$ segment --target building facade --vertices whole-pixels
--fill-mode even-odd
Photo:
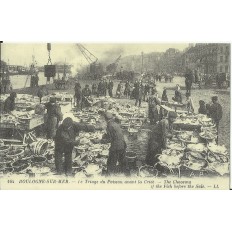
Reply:
[[[217,61],[217,72],[220,73],[230,73],[231,71],[231,70],[230,63],[231,65],[230,58],[231,50],[230,44],[218,44]]]
[[[230,44],[220,43],[197,43],[196,45],[189,48],[183,55],[184,62],[184,66],[193,70],[193,69],[205,74],[226,73],[230,73]]]

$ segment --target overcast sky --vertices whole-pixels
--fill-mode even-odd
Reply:
[[[124,56],[141,54],[141,52],[147,53],[156,51],[157,52],[163,52],[169,48],[176,48],[182,51],[184,48],[188,47],[188,44],[180,43],[167,44],[157,43],[153,44],[151,43],[137,44],[133,43],[129,44],[88,44],[82,43],[86,48],[97,57],[98,57],[100,62],[104,60],[110,63],[112,62],[120,55]],[[30,44],[18,43],[2,43],[2,59],[12,64],[19,65],[29,65],[32,60],[32,55],[34,54],[36,62],[40,66],[47,64],[48,59],[47,44],[45,43]],[[53,63],[58,62],[65,62],[70,63],[76,66],[80,66],[88,63],[80,52],[76,44],[72,43],[67,43],[63,44],[59,43],[51,43],[51,58]]]

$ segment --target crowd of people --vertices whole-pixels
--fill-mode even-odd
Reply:
[[[162,110],[161,105],[171,101],[183,104],[188,112],[193,112],[201,114],[205,114],[212,118],[218,130],[219,124],[222,117],[222,107],[218,101],[217,96],[212,97],[212,101],[209,105],[202,100],[199,101],[199,110],[195,109],[191,95],[191,85],[193,81],[191,73],[186,73],[185,77],[186,89],[185,98],[183,95],[180,85],[177,84],[171,100],[168,96],[168,90],[164,88],[162,94],[157,92],[157,82],[153,81],[136,80],[134,83],[129,81],[124,82],[120,81],[115,87],[115,82],[111,80],[102,80],[98,83],[94,82],[90,87],[87,83],[83,89],[80,83],[76,83],[74,89],[75,106],[80,110],[91,105],[90,98],[104,96],[129,99],[134,99],[134,106],[141,107],[142,102],[146,102],[148,109],[148,116],[151,127],[151,133],[148,142],[148,150],[145,162],[149,165],[154,165],[157,161],[157,155],[160,154],[161,150],[166,148],[166,142],[168,138],[172,136],[172,124],[177,116],[177,112],[170,112],[166,115]],[[79,140],[76,140],[80,131],[85,131],[89,132],[103,128],[100,126],[94,126],[83,123],[76,123],[70,118],[63,119],[60,105],[56,101],[56,97],[50,97],[49,102],[43,104],[47,111],[45,125],[46,137],[55,141],[55,163],[57,174],[66,173],[66,175],[72,175],[72,151],[73,147],[79,144]],[[105,112],[103,116],[107,124],[106,133],[102,138],[102,143],[107,142],[111,143],[107,165],[107,173],[110,175],[119,172],[126,172],[125,153],[127,147],[120,124],[120,121],[115,119],[111,113]],[[15,101],[17,94],[13,91],[4,103],[4,112],[9,113],[15,109]],[[43,96],[48,95],[48,93],[45,86],[41,86],[36,94],[40,99],[40,104]],[[63,165],[63,155],[65,160]]]
[[[191,91],[191,88],[193,84],[197,84],[198,85],[200,89],[204,86],[207,87],[212,87],[214,82],[216,85],[216,87],[220,89],[224,87],[225,88],[229,88],[230,86],[230,73],[210,73],[212,74],[206,73],[202,73],[197,70],[192,70],[188,68],[187,68],[184,75],[186,88],[189,91]]]

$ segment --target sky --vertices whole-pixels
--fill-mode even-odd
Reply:
[[[82,43],[87,49],[99,59],[99,62],[103,61],[107,63],[112,63],[119,55],[124,56],[141,54],[141,52],[147,53],[154,52],[163,52],[170,48],[175,48],[181,50],[185,49],[189,45],[186,43],[148,43],[112,44],[102,43],[94,44],[90,44]],[[2,43],[2,49],[1,59],[13,65],[24,65],[28,66],[32,61],[32,55],[34,55],[38,66],[42,66],[48,63],[48,58],[47,43],[39,43],[35,44],[31,43]],[[58,62],[63,62],[69,63],[75,66],[75,68],[81,67],[84,65],[88,64],[86,60],[78,48],[76,44],[72,43],[51,43],[51,59],[53,63]]]

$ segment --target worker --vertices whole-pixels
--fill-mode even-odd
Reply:
[[[120,81],[117,87],[116,93],[116,97],[119,98],[121,98],[122,92],[121,94],[122,88],[122,81]]]
[[[113,97],[113,93],[111,92],[113,92],[113,88],[114,84],[112,80],[110,80],[108,84],[108,88],[109,96],[112,97]]]
[[[144,87],[143,100],[143,101],[147,101],[148,100],[148,96],[150,91],[150,87],[148,83],[149,82],[147,82]]]
[[[102,141],[105,142],[110,142],[111,144],[109,151],[109,154],[107,162],[107,174],[110,175],[117,173],[117,163],[119,163],[119,172],[121,173],[125,172],[126,168],[125,156],[126,148],[126,143],[124,137],[123,132],[119,124],[115,122],[115,121],[112,114],[108,112],[107,111],[104,115],[105,119],[107,123],[107,133],[103,136]]]
[[[62,121],[63,117],[61,110],[61,107],[56,103],[56,99],[55,97],[51,97],[49,102],[45,104],[45,108],[47,109],[47,121],[46,125],[47,139],[54,139],[58,125],[59,122]]]
[[[185,81],[186,89],[186,93],[190,93],[191,95],[191,89],[194,77],[193,73],[191,69],[187,69],[185,75]]]
[[[92,95],[97,95],[97,85],[98,84],[94,83],[92,85]]]
[[[55,165],[57,173],[58,174],[62,174],[63,172],[68,176],[72,175],[72,151],[74,147],[75,146],[79,145],[79,140],[76,140],[76,138],[79,134],[80,131],[91,132],[92,132],[96,129],[100,129],[96,127],[82,123],[78,123],[74,122],[73,121],[70,117],[64,119],[62,123],[57,130],[54,141],[55,141]],[[62,159],[63,161],[63,155],[65,159],[64,164],[63,166],[63,164]],[[64,166],[64,170],[63,169]]]
[[[174,100],[175,102],[182,103],[182,96],[180,91],[180,87],[178,84],[176,85],[175,96],[171,99]]]
[[[139,86],[135,88],[135,97],[136,101],[135,102],[135,106],[137,106],[137,104],[140,108],[141,104],[144,90],[143,84],[142,86],[142,82],[139,83],[141,84],[137,85]]]
[[[126,81],[124,91],[124,96],[127,98],[131,97],[130,96],[130,85],[129,81]]]
[[[168,119],[165,118],[158,122],[152,129],[151,133],[149,137],[148,144],[148,150],[147,155],[145,161],[147,165],[149,165],[154,166],[158,161],[158,155],[161,154],[162,150],[162,149],[166,149],[167,139],[172,137],[172,125],[177,116],[176,112],[171,111],[168,115]]]
[[[102,96],[103,94],[103,83],[101,79],[98,85],[98,96]]]
[[[38,87],[39,79],[39,78],[38,74],[35,74],[34,81],[34,87]]]
[[[207,109],[204,101],[202,100],[199,101],[199,106],[198,113],[201,114],[207,115]]]
[[[186,108],[188,112],[192,112],[193,114],[194,110],[194,106],[191,96],[192,95],[188,92],[187,94],[186,92]]]
[[[106,96],[107,94],[108,84],[106,80],[103,80],[103,95]]]
[[[167,102],[168,102],[167,92],[167,88],[166,90],[165,86],[162,94],[162,101]]]
[[[89,107],[90,105],[89,100],[87,99],[89,99],[91,95],[91,91],[89,87],[89,85],[86,85],[84,89],[82,91],[82,108],[85,107]]]
[[[162,104],[161,103],[160,99],[158,98],[158,94],[159,93],[155,92],[150,96],[149,95],[148,102],[148,114],[151,126],[152,125],[157,124],[155,123],[159,121],[159,119],[158,105]]]
[[[35,75],[31,75],[30,83],[30,87],[33,87],[31,88],[35,87]]]
[[[41,104],[42,100],[42,97],[48,95],[49,94],[47,88],[46,90],[45,85],[42,85],[38,90],[37,95],[39,98]]]
[[[76,83],[75,86],[74,90],[75,92],[74,98],[76,102],[76,105],[77,109],[82,109],[82,91],[80,83]]]
[[[213,96],[212,99],[212,104],[210,106],[209,110],[209,114],[216,126],[217,130],[217,136],[216,141],[218,144],[218,139],[219,127],[219,123],[221,119],[223,114],[222,107],[218,102],[218,98],[217,96]]]
[[[10,113],[10,112],[15,110],[15,100],[17,96],[18,95],[14,92],[11,92],[9,97],[5,100],[4,105],[4,112],[9,113]]]

